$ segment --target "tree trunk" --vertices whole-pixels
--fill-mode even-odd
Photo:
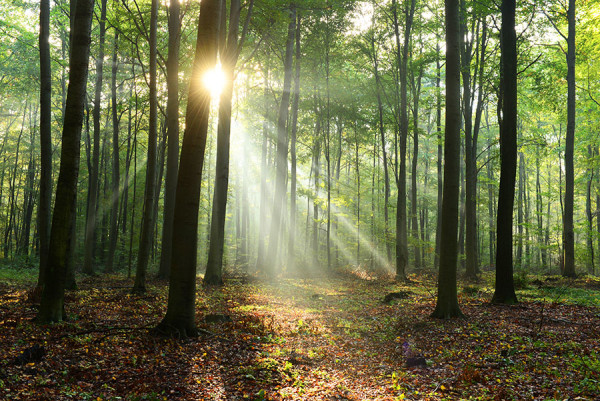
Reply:
[[[52,180],[52,170],[51,105],[51,64],[49,39],[50,31],[50,0],[40,0],[40,34],[39,38],[40,56],[40,179],[38,215],[38,223],[40,255],[39,273],[37,285],[44,286],[45,274],[47,263],[51,216]]]
[[[269,239],[267,255],[267,270],[272,278],[276,271],[282,215],[282,211],[286,190],[285,182],[287,175],[287,167],[288,137],[286,127],[289,111],[290,92],[292,77],[292,64],[293,56],[294,38],[296,27],[296,8],[292,6],[290,12],[290,21],[288,26],[288,30],[284,62],[284,79],[283,90],[279,108],[277,145],[276,152],[276,176],[272,218]]]
[[[290,221],[288,250],[289,254],[288,261],[288,269],[295,270],[295,249],[296,227],[296,219],[297,209],[296,205],[297,189],[297,165],[296,147],[298,123],[298,114],[300,94],[300,81],[301,41],[301,17],[298,12],[295,37],[296,45],[295,61],[294,96],[292,106],[292,120],[291,133],[290,156],[291,166],[290,189]]]
[[[404,45],[400,46],[400,39],[396,5],[396,0],[392,0],[397,56],[397,61],[399,66],[400,90],[400,105],[399,109],[400,115],[400,163],[397,181],[398,190],[397,203],[396,228],[396,278],[400,280],[406,280],[406,270],[408,263],[407,215],[406,204],[406,151],[408,132],[407,74],[407,66],[409,51],[409,45],[413,18],[416,0],[412,0],[406,3],[406,8],[405,13],[406,17],[404,35]]]
[[[76,6],[72,34],[72,49],[69,70],[69,83],[65,109],[63,128],[60,170],[57,185],[56,199],[53,216],[49,247],[47,271],[37,321],[42,324],[60,321],[64,319],[64,292],[66,265],[73,218],[75,214],[75,204],[77,193],[77,182],[79,165],[80,141],[88,71],[88,63],[91,34],[91,24],[94,4],[93,0],[78,0]]]
[[[387,155],[385,133],[383,109],[383,103],[381,97],[382,86],[379,71],[379,64],[378,55],[375,46],[375,37],[371,36],[371,55],[373,63],[375,82],[376,88],[375,86],[378,109],[378,124],[383,161],[384,175],[384,239],[387,257],[388,262],[391,258],[391,250],[389,241],[390,237],[389,228],[389,217],[388,208],[390,193],[390,182],[388,168],[388,159]]]
[[[167,165],[163,213],[163,224],[160,265],[158,274],[159,278],[164,279],[169,278],[172,253],[173,220],[178,167],[179,145],[179,57],[181,24],[180,19],[180,3],[176,1],[169,4],[169,12],[168,29],[169,33],[168,46],[167,73],[167,132],[168,142]]]
[[[594,171],[593,167],[588,167],[588,178],[586,196],[586,216],[588,225],[586,239],[587,237],[587,246],[588,250],[587,267],[588,273],[593,274],[595,273],[594,258],[594,250],[593,237],[594,235],[592,207],[592,191],[594,176]],[[591,166],[593,158],[593,153],[592,146],[588,144],[588,154],[590,166]]]
[[[110,240],[108,258],[106,266],[106,272],[112,272],[114,268],[114,263],[118,237],[118,221],[120,186],[120,171],[119,148],[119,122],[117,98],[116,82],[118,66],[118,60],[117,56],[118,50],[118,31],[115,31],[111,76],[112,122],[113,133],[112,140],[112,191],[110,199],[111,210],[110,225]]]
[[[263,133],[261,151],[261,173],[260,196],[259,227],[259,231],[257,255],[257,262],[256,267],[258,271],[264,271],[265,261],[267,226],[267,204],[270,203],[267,187],[267,158],[269,130],[269,116],[270,104],[268,95],[269,81],[269,53],[267,52],[266,57],[267,61],[263,73],[263,92],[264,112],[262,128],[263,128]]]
[[[458,0],[445,0],[446,22],[446,108],[445,131],[444,168],[440,258],[440,266],[438,280],[438,291],[436,308],[432,314],[432,317],[445,319],[462,316],[458,303],[456,275],[458,254],[457,243],[459,204],[460,136],[461,117],[460,112],[460,81],[459,6]]]
[[[229,173],[230,145],[231,120],[234,72],[239,52],[238,47],[238,36],[240,13],[240,0],[231,0],[230,6],[229,27],[227,42],[221,50],[221,58],[222,66],[225,77],[225,85],[221,95],[219,107],[216,167],[211,226],[210,245],[205,276],[203,281],[205,285],[222,285],[223,256]],[[225,35],[224,17],[221,29],[222,35]],[[226,2],[223,2],[222,8],[224,12]]]
[[[443,149],[443,141],[441,125],[441,71],[440,56],[439,39],[436,48],[436,64],[437,68],[436,81],[436,121],[437,143],[437,206],[436,229],[436,239],[434,261],[434,269],[439,269],[439,253],[441,245],[441,220],[443,196],[443,180],[442,171]]]
[[[515,183],[517,164],[517,61],[515,19],[515,0],[503,0],[501,8],[502,12],[501,41],[501,67],[500,104],[501,115],[500,126],[500,147],[501,169],[497,218],[497,239],[495,292],[492,299],[493,303],[512,304],[517,302],[514,286],[513,273],[513,214]]]
[[[97,218],[96,214],[99,184],[99,163],[100,141],[100,123],[101,99],[103,76],[103,69],[106,14],[107,0],[101,0],[101,13],[99,23],[100,30],[99,35],[99,52],[96,61],[96,76],[93,118],[94,130],[93,134],[92,167],[90,175],[90,187],[88,209],[86,224],[85,246],[83,272],[87,274],[94,274],[94,254],[96,246],[96,232]]]
[[[423,73],[423,67],[421,66],[418,71],[418,75],[415,79],[414,73],[412,75],[413,109],[413,149],[412,160],[411,183],[411,202],[412,236],[414,243],[414,260],[415,268],[419,269],[423,267],[420,250],[422,245],[419,244],[418,204],[418,197],[417,174],[419,158],[419,127],[418,123],[419,119],[419,100],[421,89],[421,81]],[[426,174],[427,169],[424,170]]]
[[[195,320],[197,243],[198,233],[198,219],[200,188],[208,128],[211,95],[209,90],[202,84],[203,75],[216,64],[218,27],[221,9],[219,0],[203,0],[200,7],[200,12],[196,50],[186,113],[186,127],[184,132],[176,191],[173,230],[172,258],[167,313],[156,329],[161,333],[182,338],[197,335]]]
[[[576,98],[575,65],[576,61],[575,46],[575,0],[569,0],[567,14],[568,25],[567,50],[567,82],[568,86],[567,107],[567,125],[565,147],[565,190],[563,224],[563,251],[564,265],[563,276],[568,277],[576,277],[575,266],[574,235],[573,220],[574,196],[574,142],[575,136]]]
[[[149,100],[150,106],[148,136],[146,180],[145,187],[144,202],[142,218],[142,226],[137,260],[135,281],[132,291],[136,293],[143,293],[146,289],[146,276],[152,243],[154,227],[154,209],[156,203],[155,196],[157,160],[157,111],[158,107],[157,92],[157,34],[158,0],[152,0],[151,7],[150,24],[149,45],[150,49],[149,66]]]

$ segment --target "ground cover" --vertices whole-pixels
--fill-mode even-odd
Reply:
[[[357,272],[310,278],[282,278],[269,283],[250,277],[229,277],[224,288],[198,289],[197,320],[204,333],[199,338],[185,341],[156,337],[149,330],[162,318],[166,303],[167,283],[152,282],[145,296],[129,294],[130,281],[120,276],[86,278],[80,281],[80,290],[67,293],[68,323],[41,327],[31,321],[35,316],[38,297],[31,289],[31,281],[16,279],[14,274],[1,273],[0,300],[0,399],[180,400],[293,399],[311,400],[572,399],[594,399],[600,392],[600,281],[589,277],[568,281],[556,276],[540,276],[521,280],[518,295],[523,302],[515,306],[491,305],[491,275],[461,287],[460,303],[466,318],[443,322],[428,317],[434,306],[435,283],[431,274],[410,275],[411,283],[399,284],[387,277],[375,277]],[[23,360],[23,351],[37,345],[45,351],[40,360]],[[394,292],[398,294],[383,302],[386,295]]]

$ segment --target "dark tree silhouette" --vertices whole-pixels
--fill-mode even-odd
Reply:
[[[446,20],[446,104],[444,163],[443,194],[441,223],[440,265],[439,270],[437,303],[432,317],[445,319],[462,316],[458,303],[456,273],[457,269],[458,249],[457,241],[460,162],[460,128],[461,124],[460,105],[460,63],[459,40],[459,0],[446,0],[445,4]]]
[[[91,24],[94,4],[94,0],[78,0],[75,9],[75,17],[73,23],[69,72],[69,83],[65,107],[63,127],[60,169],[57,185],[56,196],[49,246],[46,274],[40,307],[37,319],[40,323],[58,322],[64,319],[64,291],[68,250],[71,243],[71,228],[75,213],[80,150],[80,137],[82,125],[88,73],[88,64],[91,36]]]
[[[215,66],[217,51],[217,39],[221,8],[221,2],[217,0],[202,0],[200,10],[196,50],[186,112],[186,127],[184,133],[177,181],[173,227],[172,258],[167,313],[157,328],[158,332],[167,335],[175,335],[181,337],[196,336],[197,332],[195,321],[195,298],[199,200],[210,110],[211,93],[202,83],[203,74]]]
[[[517,159],[517,59],[515,21],[515,0],[502,0],[501,52],[501,73],[500,98],[502,115],[500,122],[500,145],[501,171],[498,201],[497,224],[496,276],[495,291],[492,302],[508,304],[513,304],[518,301],[514,290],[513,271],[513,213]]]

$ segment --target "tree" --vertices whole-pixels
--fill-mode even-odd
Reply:
[[[93,118],[94,129],[93,132],[93,144],[92,169],[90,173],[90,192],[88,198],[88,206],[86,224],[85,247],[85,256],[83,268],[84,273],[89,274],[94,274],[94,257],[96,234],[95,236],[97,222],[96,217],[99,186],[100,129],[101,93],[102,93],[103,73],[104,49],[106,26],[106,7],[107,0],[101,0],[101,13],[99,23],[100,28],[99,37],[99,49],[98,56],[96,60],[96,77],[94,101]]]
[[[94,0],[78,0],[75,9],[75,17],[73,23],[71,53],[69,65],[69,83],[66,101],[63,124],[60,171],[57,184],[55,204],[52,223],[45,281],[37,321],[41,323],[59,322],[65,318],[64,307],[64,289],[68,249],[70,242],[72,221],[75,214],[75,206],[77,194],[77,182],[79,166],[80,144],[80,137],[83,120],[83,113],[88,72],[88,63],[91,35],[91,25]]]
[[[575,65],[576,60],[575,45],[575,0],[569,0],[567,14],[568,30],[566,62],[567,60],[567,83],[568,87],[567,102],[567,125],[565,145],[565,190],[563,224],[563,276],[568,277],[575,277],[575,252],[574,247],[575,243],[573,221],[574,197],[574,155],[576,104],[576,98]]]
[[[139,246],[135,280],[133,288],[133,292],[145,292],[146,273],[149,260],[152,243],[154,228],[154,209],[156,206],[156,186],[157,150],[157,114],[158,110],[157,87],[157,36],[158,0],[152,0],[151,7],[149,43],[150,50],[149,65],[149,91],[150,109],[148,135],[147,164],[141,236]]]
[[[397,204],[396,227],[396,278],[402,280],[406,279],[406,268],[408,264],[408,245],[407,222],[406,197],[406,150],[409,126],[408,117],[407,84],[407,70],[409,51],[410,38],[416,0],[411,0],[406,2],[405,11],[404,45],[400,45],[399,23],[397,13],[396,0],[392,0],[392,5],[394,28],[396,43],[396,56],[398,65],[400,85],[399,129],[400,131],[400,164],[396,178],[398,189]]]
[[[50,0],[40,0],[40,32],[39,37],[40,59],[40,162],[41,166],[40,179],[38,217],[38,224],[40,247],[40,260],[38,286],[43,286],[47,264],[50,229],[52,188],[52,154],[51,131],[51,64],[49,39],[50,31]]]
[[[110,200],[111,211],[110,222],[110,239],[108,257],[105,272],[112,272],[114,267],[114,263],[118,237],[118,223],[119,201],[120,168],[119,151],[119,121],[117,97],[117,84],[118,58],[118,31],[115,31],[113,50],[112,66],[111,71],[111,92],[112,114],[112,126],[113,130],[112,143],[112,184]]]
[[[200,192],[210,110],[210,92],[202,83],[203,75],[216,65],[218,26],[220,20],[221,4],[220,0],[203,0],[201,3],[196,48],[186,113],[186,127],[184,133],[177,181],[173,227],[172,259],[167,310],[166,315],[157,327],[157,331],[163,334],[181,337],[196,336],[197,331],[194,319],[195,315],[196,265],[197,256],[198,215]]]
[[[223,46],[221,50],[221,63],[225,78],[225,86],[221,94],[219,109],[216,170],[211,223],[211,231],[209,252],[204,284],[215,285],[222,285],[222,271],[228,186],[229,176],[230,140],[233,89],[235,76],[235,68],[240,50],[238,43],[238,36],[241,6],[239,0],[232,0],[230,4],[230,11],[228,33],[225,40],[225,20],[222,15],[221,31]],[[242,37],[242,41],[246,32],[253,5],[253,0],[251,0]],[[225,6],[224,2],[222,9],[224,14]]]
[[[284,79],[283,90],[280,103],[277,127],[276,168],[276,175],[275,188],[272,212],[272,219],[269,238],[267,257],[268,271],[272,276],[275,272],[277,261],[277,256],[279,249],[279,239],[281,227],[283,205],[286,192],[286,187],[285,182],[287,175],[287,166],[288,138],[286,126],[289,113],[290,93],[292,77],[292,68],[295,28],[296,28],[296,9],[294,4],[290,4],[290,20],[288,28],[284,61]]]
[[[158,276],[164,280],[169,277],[172,254],[173,220],[175,201],[175,193],[177,181],[179,146],[179,58],[181,23],[180,18],[180,4],[177,0],[169,3],[169,14],[168,27],[169,33],[167,67],[167,123],[167,169],[166,173],[163,218],[163,224],[160,265]]]
[[[297,143],[298,115],[300,95],[300,65],[302,53],[301,50],[301,17],[298,12],[295,37],[295,65],[294,88],[294,95],[292,105],[291,138],[290,149],[290,166],[291,170],[290,183],[290,217],[288,250],[289,254],[288,259],[289,268],[293,269],[295,265],[295,249],[296,227],[296,220],[297,208],[296,204],[297,190],[297,152],[296,147]]]
[[[491,302],[506,304],[512,304],[517,303],[513,278],[513,214],[517,161],[517,57],[515,23],[515,0],[503,0],[501,8],[502,14],[501,39],[501,75],[499,105],[502,114],[500,121],[500,150],[501,164],[500,183],[498,199],[497,224],[496,275],[495,292]]]
[[[440,266],[439,270],[437,303],[432,317],[444,319],[462,316],[458,303],[456,275],[458,254],[457,234],[458,228],[459,177],[460,163],[460,127],[461,123],[460,110],[460,83],[459,0],[445,0],[446,23],[446,106],[445,131],[443,194],[441,224]]]

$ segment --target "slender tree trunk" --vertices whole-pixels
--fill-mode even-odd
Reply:
[[[100,124],[101,98],[103,78],[103,70],[106,16],[107,0],[101,0],[101,13],[99,23],[100,30],[99,37],[99,52],[96,61],[96,76],[93,118],[94,129],[93,138],[93,146],[92,167],[90,175],[90,188],[88,210],[86,225],[85,246],[83,272],[87,274],[94,274],[94,254],[96,246],[96,232],[97,218],[96,214],[99,184],[99,163],[100,141]]]
[[[273,277],[276,271],[277,260],[277,256],[279,248],[279,235],[281,227],[282,211],[286,190],[285,182],[287,175],[287,167],[288,137],[286,127],[289,111],[290,92],[292,77],[292,64],[293,56],[294,38],[296,27],[296,7],[292,5],[290,12],[290,21],[288,26],[288,30],[284,62],[284,79],[283,90],[279,108],[277,145],[276,152],[276,176],[272,218],[267,255],[268,255],[267,261],[269,276]]]
[[[267,214],[267,204],[270,203],[267,188],[267,158],[269,130],[269,116],[270,104],[268,95],[269,81],[269,53],[267,52],[266,57],[267,61],[263,73],[263,100],[264,104],[263,129],[263,133],[261,151],[261,169],[260,200],[259,223],[259,231],[257,255],[257,271],[264,271],[265,259],[265,243],[267,232],[267,224],[266,220]]]
[[[52,180],[52,167],[51,118],[51,64],[49,39],[50,31],[50,0],[40,0],[40,33],[39,37],[40,59],[40,181],[38,214],[38,223],[40,255],[39,275],[37,285],[43,287],[47,263],[51,216]]]
[[[301,17],[298,12],[295,37],[296,47],[295,59],[294,94],[292,109],[291,141],[290,148],[291,169],[290,186],[290,216],[289,239],[288,250],[289,254],[288,261],[288,269],[295,270],[295,253],[296,231],[296,220],[297,208],[296,204],[297,190],[297,165],[296,147],[298,123],[298,114],[300,94],[300,82],[301,42]]]
[[[72,32],[73,36],[69,70],[69,84],[63,126],[61,160],[50,239],[46,275],[37,321],[42,324],[61,321],[64,317],[64,291],[68,250],[71,238],[72,221],[75,214],[75,205],[77,193],[77,183],[79,164],[80,137],[83,120],[83,112],[88,71],[88,62],[94,0],[78,0],[76,5]]]
[[[396,278],[400,280],[406,280],[406,270],[408,263],[407,213],[406,208],[406,151],[408,132],[407,74],[407,65],[408,61],[410,37],[416,0],[412,0],[406,3],[406,8],[405,13],[406,17],[404,33],[404,44],[401,48],[396,5],[396,0],[392,0],[397,56],[397,61],[399,65],[400,91],[400,105],[399,109],[400,115],[400,163],[397,181],[398,190],[397,203],[396,228]]]
[[[157,34],[158,0],[152,0],[151,7],[150,24],[149,45],[150,49],[149,66],[149,97],[150,109],[148,135],[146,181],[145,185],[144,204],[142,218],[142,225],[134,285],[132,291],[136,293],[143,293],[146,289],[146,276],[152,244],[154,225],[154,209],[156,202],[155,196],[157,159],[157,113],[158,109],[157,90]]]
[[[379,61],[375,46],[375,37],[371,36],[371,53],[373,64],[375,79],[378,110],[378,125],[380,137],[383,161],[384,175],[384,238],[387,257],[387,261],[391,260],[391,254],[389,226],[389,217],[388,208],[390,193],[390,181],[388,169],[388,159],[387,155],[385,133],[383,109],[383,103],[381,97],[382,86],[379,71]]]
[[[524,166],[524,156],[522,152],[519,152],[518,156],[519,160],[518,188],[517,209],[517,234],[518,232],[517,244],[516,261],[515,265],[516,269],[521,269],[523,266],[523,229],[524,223],[523,218],[524,196],[523,192],[524,192],[523,172]]]
[[[240,0],[231,0],[230,6],[229,27],[227,42],[221,49],[221,61],[225,76],[225,86],[221,94],[219,110],[215,183],[213,201],[210,243],[206,273],[203,281],[205,285],[223,285],[222,277],[225,227],[229,173],[231,119],[234,72],[239,52],[238,47],[238,36],[240,13]],[[225,23],[223,22],[221,27],[222,35],[225,35]],[[225,11],[225,1],[221,8]]]
[[[568,277],[576,277],[575,266],[574,235],[573,220],[574,196],[574,149],[575,129],[576,107],[576,98],[575,65],[576,60],[575,45],[575,0],[569,0],[567,14],[568,25],[567,50],[567,82],[568,86],[567,107],[567,128],[565,146],[565,193],[563,223],[563,251],[564,265],[563,276]]]
[[[432,317],[445,319],[462,316],[458,303],[456,274],[458,257],[457,240],[459,204],[460,136],[461,119],[460,114],[460,64],[459,27],[459,0],[445,0],[446,22],[446,109],[443,190],[440,259],[440,266],[438,280],[438,292],[436,308],[432,314]]]
[[[418,195],[417,174],[419,159],[419,100],[421,89],[421,81],[423,73],[423,69],[421,66],[418,71],[418,75],[415,79],[414,73],[412,75],[413,109],[413,148],[412,161],[411,184],[411,202],[412,236],[415,244],[414,249],[414,258],[415,268],[419,269],[423,267],[423,262],[421,256],[421,249],[422,245],[419,245],[418,203]],[[426,175],[427,169],[424,170]]]
[[[441,127],[441,72],[440,55],[439,40],[436,44],[436,63],[437,67],[436,84],[436,121],[437,143],[437,206],[436,229],[436,239],[434,261],[434,269],[439,269],[439,254],[441,243],[441,219],[443,195],[443,176],[442,172],[443,150],[443,135]]]
[[[183,338],[197,335],[195,320],[197,243],[198,233],[198,218],[200,191],[210,112],[210,91],[202,85],[202,76],[216,64],[218,27],[221,9],[219,0],[203,0],[200,7],[200,12],[196,50],[186,113],[186,127],[184,132],[176,191],[173,230],[172,258],[167,311],[157,330],[162,333]]]
[[[593,274],[595,273],[594,258],[593,229],[592,199],[592,191],[594,176],[594,171],[593,167],[588,167],[588,177],[586,196],[586,215],[588,226],[588,231],[586,236],[587,240],[588,255],[587,262],[587,267],[588,273]],[[588,144],[588,152],[589,162],[591,166],[593,158],[593,153],[592,146]]]
[[[118,229],[118,224],[120,176],[119,143],[119,123],[116,82],[118,66],[118,31],[115,31],[111,76],[111,91],[112,113],[112,126],[113,130],[112,143],[112,184],[110,202],[111,206],[110,227],[110,240],[108,258],[106,266],[106,272],[113,272],[119,230]]]
[[[515,183],[517,164],[517,61],[515,19],[515,0],[503,0],[501,8],[502,12],[501,43],[501,72],[500,99],[501,118],[500,123],[500,147],[501,169],[497,218],[497,239],[495,292],[491,302],[506,304],[513,304],[517,302],[514,286],[513,273],[513,214]]]
[[[160,266],[158,276],[163,279],[169,278],[172,252],[173,220],[178,167],[179,145],[179,57],[181,24],[180,19],[180,5],[178,1],[170,2],[169,9],[168,32],[169,30],[167,69],[167,132],[168,142],[167,165],[165,187],[162,238]]]

